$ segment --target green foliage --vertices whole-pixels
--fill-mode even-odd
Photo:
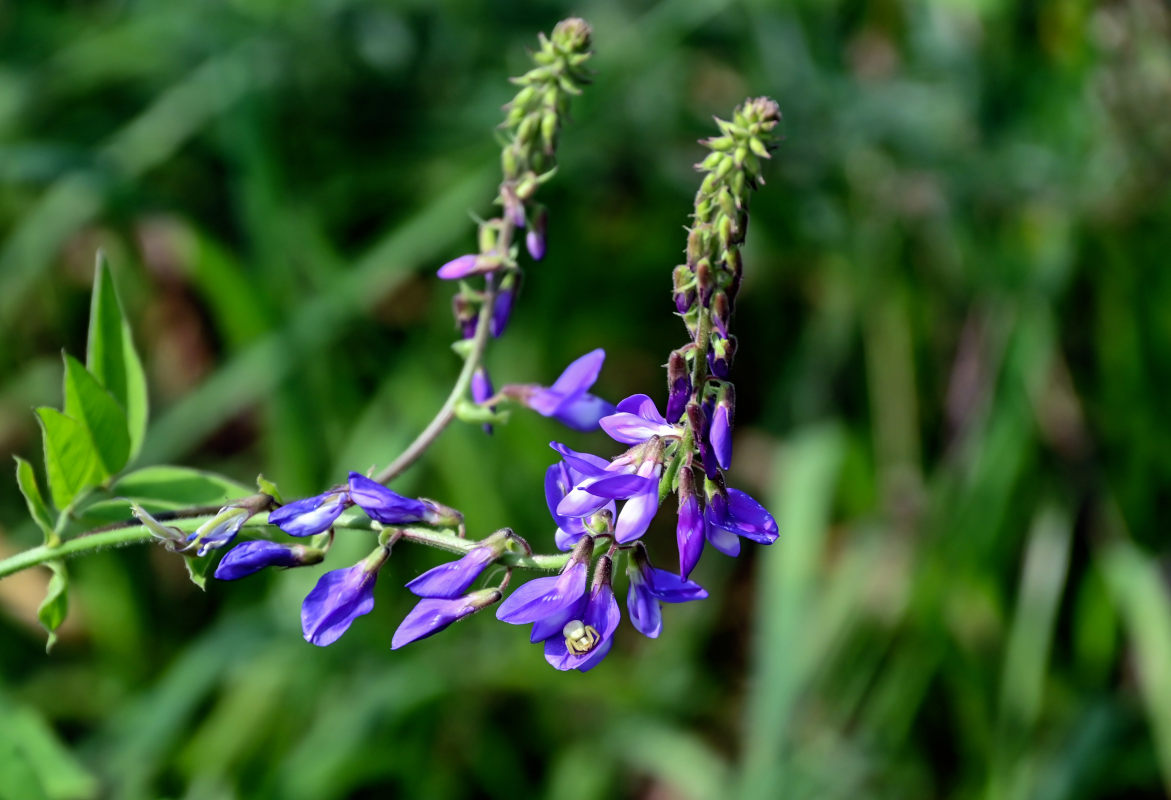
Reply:
[[[42,531],[47,542],[53,535],[53,520],[41,493],[32,464],[16,455],[16,476],[17,484],[25,500],[28,511],[33,520]]]
[[[141,449],[146,430],[148,402],[145,376],[139,356],[134,346],[130,328],[115,288],[104,254],[98,253],[90,309],[86,365],[93,378],[113,397],[123,414],[120,430],[110,410],[103,410],[100,431],[106,446],[99,440],[99,447],[109,474],[114,474]],[[121,454],[121,439],[128,436],[128,452],[117,466],[110,466]],[[77,370],[70,369],[67,374],[66,413],[69,413],[69,382]],[[91,432],[99,430],[87,414],[87,422]],[[104,405],[99,399],[93,406]],[[95,441],[100,435],[94,432]],[[95,394],[90,389],[87,396]]]

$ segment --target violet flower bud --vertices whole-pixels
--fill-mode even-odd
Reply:
[[[356,472],[350,472],[349,477],[350,499],[357,505],[372,519],[384,524],[394,525],[415,523],[425,521],[429,510],[427,505],[421,500],[402,497],[381,484]]]
[[[461,279],[472,275],[490,273],[500,268],[504,263],[498,255],[482,254],[467,254],[451,260],[437,270],[437,276],[442,279],[451,280]]]
[[[270,512],[268,519],[269,524],[275,525],[289,535],[303,537],[319,534],[330,528],[343,511],[352,504],[346,487],[339,487],[316,496],[295,501]]]
[[[670,354],[667,366],[667,376],[669,395],[666,414],[666,420],[674,423],[678,422],[683,413],[692,390],[690,374],[685,357],[681,351],[677,350]]]
[[[499,289],[494,298],[489,330],[492,337],[497,338],[502,334],[507,326],[513,306],[518,286],[518,273],[512,271],[503,278]]]
[[[703,258],[698,261],[696,268],[696,277],[700,301],[705,307],[709,306],[711,297],[715,287],[715,280],[710,260],[706,258]]]
[[[688,265],[680,265],[673,270],[673,298],[675,302],[676,309],[679,314],[685,314],[692,306],[696,298],[695,285],[695,277]]]
[[[419,601],[403,620],[393,635],[391,649],[396,650],[406,645],[435,634],[445,629],[455,622],[501,600],[501,592],[496,589],[483,589],[461,597],[449,598],[425,598]]]
[[[241,543],[234,547],[221,559],[214,573],[214,577],[221,580],[235,580],[255,573],[268,566],[293,567],[310,565],[322,562],[326,553],[319,548],[308,547],[304,545],[285,545],[265,540],[256,540]]]
[[[732,441],[731,434],[735,400],[734,387],[730,384],[724,384],[719,391],[709,434],[709,441],[716,460],[723,469],[730,469],[732,453]]]
[[[440,565],[420,575],[406,584],[406,588],[417,596],[427,598],[453,598],[462,595],[475,581],[487,566],[495,560],[503,551],[503,539],[499,545],[482,545],[471,550],[460,559]]]
[[[705,540],[705,519],[701,512],[695,490],[693,473],[691,467],[684,465],[679,472],[677,540],[681,576],[686,579],[695,567],[703,551]]]
[[[546,253],[547,210],[541,205],[536,211],[531,228],[527,231],[525,240],[527,252],[534,261],[542,261]]]
[[[710,340],[711,344],[708,355],[709,370],[718,378],[727,379],[730,369],[736,351],[736,336],[725,338],[717,332],[713,332]]]
[[[712,323],[715,329],[721,336],[726,338],[728,334],[731,312],[731,305],[727,294],[723,291],[717,291],[713,296],[711,305],[712,317]]]
[[[652,567],[645,548],[640,541],[632,552],[627,567],[629,590],[627,602],[628,614],[633,627],[648,638],[657,638],[661,631],[661,602],[677,603],[706,599],[709,593],[697,584],[670,572]]]
[[[454,318],[463,339],[470,339],[474,337],[478,321],[476,310],[466,296],[457,293],[452,300]]]
[[[590,670],[603,660],[613,646],[613,635],[621,620],[620,610],[611,585],[612,561],[607,555],[598,558],[593,584],[588,598],[584,598],[584,607],[579,605],[580,615],[566,621],[561,630],[561,636],[552,635],[545,639],[544,649],[546,660],[558,670],[575,669],[584,672]]]
[[[623,545],[638,538],[646,531],[658,510],[659,502],[658,485],[662,470],[661,450],[646,458],[635,473],[640,477],[647,479],[644,490],[628,499],[621,510],[615,523],[614,533],[615,541]]]
[[[369,613],[374,607],[373,590],[379,571],[389,558],[390,550],[386,547],[380,547],[364,560],[353,566],[324,573],[304,600],[301,613],[304,638],[316,646],[328,646],[345,633],[356,618]]]
[[[477,367],[473,374],[471,382],[471,393],[473,401],[481,405],[495,394],[490,376],[482,365]],[[482,427],[485,433],[492,434],[493,428],[491,424],[485,423]],[[495,407],[489,407],[489,411],[494,411]]]

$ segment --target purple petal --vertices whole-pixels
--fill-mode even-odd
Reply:
[[[555,613],[534,622],[529,642],[534,643],[554,638],[564,640],[562,631],[566,623],[574,619],[580,619],[585,615],[588,601],[587,595],[583,594],[576,602]]]
[[[545,652],[547,661],[556,668],[560,670],[576,669],[584,672],[596,666],[611,651],[613,634],[620,622],[621,616],[618,604],[610,585],[604,583],[592,592],[582,621],[586,625],[593,627],[599,634],[599,641],[593,650],[586,654],[578,655],[569,653],[565,646],[564,638],[553,636],[546,639]]]
[[[305,598],[302,607],[302,621],[304,638],[316,646],[326,646],[337,640],[348,628],[356,618],[369,613],[374,607],[373,589],[377,576],[377,571],[366,570],[364,562],[352,567],[326,572]]]
[[[550,389],[564,396],[584,393],[594,384],[603,365],[605,358],[605,350],[598,348],[578,358],[568,366],[553,384]]]
[[[736,534],[713,522],[709,514],[708,523],[705,527],[705,533],[707,541],[718,550],[728,556],[737,557],[740,551],[740,539]]]
[[[630,498],[656,491],[658,486],[657,476],[645,476],[634,474],[621,474],[595,479],[588,479],[579,485],[583,490],[593,495],[615,500]]]
[[[437,272],[437,276],[442,279],[450,280],[463,278],[476,272],[479,256],[475,254],[468,254],[456,258],[444,264]]]
[[[582,530],[575,530],[573,525],[567,529],[562,527],[558,528],[554,535],[556,547],[562,551],[568,551],[572,549],[586,532],[584,525],[580,520],[570,520],[571,523],[576,521]]]
[[[625,444],[639,444],[652,436],[678,436],[678,431],[674,426],[663,423],[649,421],[640,416],[624,412],[619,412],[601,418],[599,422],[600,426],[612,439]]]
[[[255,573],[268,566],[283,566],[287,567],[298,566],[304,563],[302,559],[303,548],[287,546],[264,540],[257,540],[242,543],[233,548],[221,559],[213,576],[221,580],[235,580]]]
[[[671,603],[679,603],[705,599],[709,596],[705,589],[697,584],[668,571],[648,566],[646,584],[650,593],[660,601]]]
[[[587,479],[567,493],[565,497],[559,502],[556,508],[556,514],[567,517],[583,517],[593,513],[604,507],[609,500],[605,497],[600,497],[589,492],[586,485],[597,479]]]
[[[511,314],[515,297],[515,289],[511,287],[503,287],[494,299],[492,313],[490,321],[490,333],[493,338],[499,337],[505,330]]]
[[[560,575],[534,579],[522,585],[503,602],[497,612],[497,618],[511,624],[522,624],[531,623],[557,612],[577,601],[585,592],[587,572],[587,566],[583,563],[575,563]]]
[[[269,524],[275,525],[289,535],[300,537],[315,535],[323,532],[331,526],[346,507],[349,501],[345,491],[330,491],[314,497],[305,498],[283,506],[270,513],[268,517]]]
[[[599,475],[605,473],[610,466],[610,462],[598,456],[587,453],[579,453],[558,442],[551,442],[550,447],[560,454],[570,469],[578,472],[582,477]]]
[[[406,584],[406,588],[417,596],[427,598],[451,598],[461,596],[481,574],[486,566],[496,558],[496,551],[491,547],[476,547],[458,560],[442,564],[420,575]]]
[[[546,252],[546,236],[544,231],[529,230],[526,234],[525,241],[527,250],[534,261],[538,261],[542,260]]]
[[[630,498],[623,507],[616,521],[614,531],[615,541],[622,544],[635,540],[645,532],[657,512],[659,503],[658,484],[662,467],[661,463],[647,460],[639,468],[639,476],[648,481],[647,490]]]
[[[709,435],[711,446],[717,461],[722,469],[729,469],[731,461],[732,448],[731,431],[728,408],[721,404],[716,407]]]
[[[679,509],[677,531],[677,542],[679,554],[680,574],[685,578],[690,574],[698,562],[704,546],[704,520],[699,510],[697,498],[693,495],[689,495],[681,504]]]
[[[383,485],[356,472],[351,472],[349,476],[350,496],[353,501],[374,520],[387,524],[405,524],[424,520],[427,510],[426,505],[417,499],[406,498],[392,491]]]
[[[658,601],[651,593],[648,586],[636,573],[631,576],[627,603],[628,615],[633,627],[648,638],[657,638],[661,632],[662,622],[660,605]]]
[[[589,432],[597,429],[602,419],[613,413],[615,407],[607,401],[591,394],[585,393],[562,401],[550,415],[569,428],[583,432]]]
[[[392,638],[391,649],[398,649],[406,645],[440,632],[458,620],[476,611],[478,607],[469,601],[469,598],[460,596],[452,599],[426,598],[419,601],[399,625]]]
[[[765,544],[770,544],[778,538],[779,532],[775,519],[759,502],[744,492],[736,489],[728,489],[730,515],[735,518],[743,536]]]

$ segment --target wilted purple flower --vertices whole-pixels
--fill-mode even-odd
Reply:
[[[353,566],[324,573],[304,600],[301,613],[304,638],[316,646],[326,646],[337,640],[349,627],[356,618],[369,613],[374,607],[373,591],[378,572],[389,558],[390,550],[386,547],[380,547],[363,561]]]
[[[316,564],[323,560],[325,554],[323,550],[302,545],[284,545],[265,540],[255,540],[241,543],[228,552],[220,561],[213,576],[221,580],[235,580],[252,574],[268,566],[292,567]]]
[[[649,638],[657,638],[661,630],[661,615],[660,602],[677,603],[705,599],[709,594],[697,584],[668,571],[652,567],[641,542],[633,552],[628,562],[627,573],[630,582],[627,604],[629,617],[634,628]]]
[[[443,630],[456,621],[498,601],[502,595],[497,589],[484,589],[464,596],[452,598],[425,598],[419,601],[403,620],[393,635],[391,649],[398,649],[410,643],[430,636]]]
[[[427,598],[451,598],[461,596],[479,576],[486,566],[494,561],[503,550],[493,545],[482,545],[471,550],[460,559],[440,565],[420,575],[406,584],[406,588],[417,596]]]
[[[775,542],[779,535],[776,521],[765,508],[749,495],[737,489],[727,489],[725,494],[717,491],[710,496],[704,513],[706,538],[714,547],[727,555],[738,556],[740,549],[739,537],[747,538],[758,543],[767,545]]]
[[[349,498],[373,519],[384,524],[407,524],[425,521],[427,517],[428,507],[423,501],[401,496],[379,483],[356,472],[349,472]]]
[[[605,358],[603,349],[597,349],[573,361],[550,387],[531,384],[516,384],[503,387],[502,393],[545,416],[554,418],[571,428],[582,431],[590,431],[596,429],[601,418],[613,413],[614,405],[587,392],[596,380]]]
[[[547,210],[542,206],[537,209],[531,227],[526,234],[526,248],[530,256],[536,261],[542,260],[546,252]]]
[[[497,619],[512,624],[535,623],[531,639],[534,643],[551,635],[550,628],[565,623],[561,621],[562,612],[574,607],[585,594],[588,565],[593,549],[593,539],[589,536],[583,536],[560,575],[538,578],[525,583],[513,592],[501,605],[497,612]]]
[[[316,496],[295,501],[279,508],[270,513],[268,519],[269,524],[275,525],[289,535],[303,537],[319,534],[330,528],[343,511],[352,504],[346,487],[339,487]]]
[[[188,548],[197,548],[197,556],[202,557],[210,550],[222,548],[233,541],[244,523],[253,515],[254,511],[238,506],[226,506],[219,511],[216,516],[204,523],[187,537]]]
[[[545,639],[544,649],[546,660],[560,671],[575,669],[584,672],[593,668],[607,655],[613,644],[613,635],[620,622],[620,610],[611,585],[611,558],[603,555],[597,562],[593,584],[588,598],[582,597],[574,608],[578,613],[568,619],[561,628],[560,635],[551,635]]]
[[[653,436],[666,437],[679,437],[680,429],[670,423],[659,413],[653,400],[645,394],[636,394],[622,400],[616,408],[615,412],[600,419],[599,424],[612,439],[625,444],[638,444]]]
[[[705,521],[699,507],[698,499],[695,493],[693,474],[690,467],[684,466],[679,473],[679,501],[677,531],[677,543],[679,555],[679,574],[686,579],[697,564],[703,550],[705,539]]]

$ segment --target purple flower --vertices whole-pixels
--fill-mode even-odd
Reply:
[[[543,206],[537,209],[532,225],[526,234],[526,247],[530,256],[536,261],[542,260],[546,252],[547,211]]]
[[[452,598],[425,598],[419,601],[403,620],[393,635],[391,649],[398,649],[410,643],[430,636],[443,630],[456,621],[500,600],[501,594],[497,589],[485,589],[464,596]]]
[[[379,569],[385,564],[390,554],[389,548],[381,547],[363,561],[353,566],[324,573],[304,600],[301,613],[304,638],[316,646],[327,646],[337,640],[349,627],[356,618],[369,613],[374,605],[373,591]]]
[[[522,585],[507,598],[497,611],[497,619],[512,624],[535,623],[531,637],[532,642],[540,641],[552,635],[563,626],[581,598],[585,595],[588,565],[593,549],[593,539],[589,536],[582,536],[561,575],[534,579]]]
[[[348,491],[344,488],[336,488],[317,496],[301,499],[278,508],[269,514],[268,523],[276,526],[289,535],[303,537],[319,534],[330,528],[343,511],[351,504]]]
[[[588,516],[605,507],[609,501],[631,497],[647,491],[652,479],[635,474],[636,465],[633,459],[621,457],[611,463],[591,454],[577,452],[557,442],[552,442],[551,447],[561,454],[571,475],[579,478],[564,495],[553,510],[554,516],[571,517],[583,517]]]
[[[767,545],[775,542],[779,535],[776,521],[765,508],[749,495],[736,489],[726,489],[727,495],[717,491],[709,499],[704,513],[706,539],[717,549],[729,556],[738,556],[740,549],[739,537],[747,538],[758,543]]]
[[[660,602],[678,603],[704,599],[708,596],[707,592],[697,584],[672,573],[651,566],[644,547],[639,543],[628,563],[627,572],[630,582],[627,603],[629,617],[634,628],[649,638],[657,638],[661,631],[661,615]]]
[[[573,547],[582,536],[590,532],[586,517],[566,516],[557,512],[558,506],[575,484],[584,480],[586,476],[566,462],[559,462],[550,466],[546,472],[545,481],[545,492],[548,509],[558,527],[555,536],[556,546],[563,551]],[[575,454],[579,458],[604,471],[607,462],[599,457],[588,454]],[[601,510],[608,510],[612,518],[616,511],[614,502],[611,500],[602,504]]]
[[[204,523],[187,537],[188,549],[197,547],[197,556],[202,557],[210,550],[222,548],[232,542],[245,522],[253,515],[254,511],[238,506],[226,506],[219,511],[216,516]]]
[[[462,595],[480,575],[483,570],[499,556],[501,550],[491,545],[475,547],[461,558],[455,561],[442,564],[420,575],[406,584],[406,588],[417,596],[427,598],[453,598]]]
[[[700,510],[693,484],[692,471],[689,467],[684,466],[680,471],[678,522],[677,527],[677,543],[679,555],[679,565],[680,575],[686,579],[697,564],[703,550],[705,538],[705,519]]]
[[[402,497],[381,484],[356,472],[350,472],[349,477],[350,499],[373,519],[384,524],[396,525],[427,521],[428,517],[428,506],[421,500]]]
[[[587,392],[594,385],[605,358],[603,349],[596,349],[572,362],[550,387],[535,385],[512,385],[504,387],[502,392],[544,416],[556,419],[571,428],[582,431],[591,431],[596,429],[601,418],[613,413],[614,407],[608,402]]]
[[[322,550],[301,545],[284,545],[265,540],[255,540],[241,543],[228,552],[220,561],[213,576],[221,580],[235,580],[252,574],[266,567],[272,566],[293,567],[318,563],[323,560],[325,554]]]
[[[584,672],[593,668],[607,655],[613,644],[613,635],[620,622],[620,610],[611,585],[611,560],[607,555],[598,559],[593,585],[588,598],[581,598],[574,609],[576,613],[563,624],[559,635],[551,635],[545,638],[544,652],[547,661],[558,670],[575,669]]]
[[[668,437],[679,437],[680,431],[676,426],[669,424],[659,412],[653,400],[645,394],[637,394],[626,398],[619,403],[614,413],[602,418],[598,423],[612,439],[625,444],[638,444],[653,436]]]

